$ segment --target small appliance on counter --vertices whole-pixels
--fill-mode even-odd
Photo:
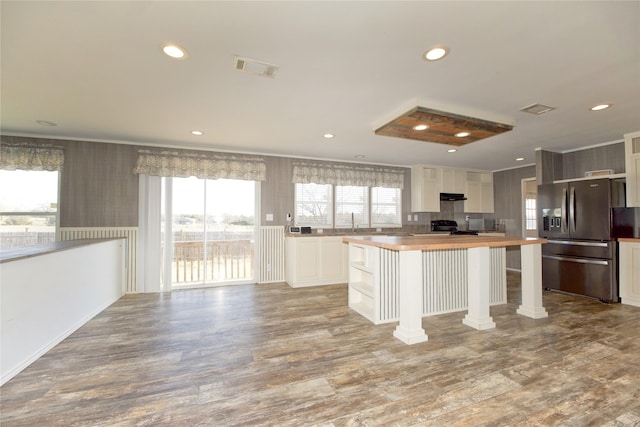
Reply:
[[[311,227],[307,226],[290,226],[289,229],[289,233],[294,234],[311,234]]]
[[[452,235],[478,235],[478,231],[470,231],[458,230],[457,226],[457,222],[453,220],[431,220],[431,231],[448,231]]]

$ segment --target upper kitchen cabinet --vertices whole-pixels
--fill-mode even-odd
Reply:
[[[467,177],[465,169],[449,168],[441,168],[441,192],[448,193],[457,193],[464,194],[466,190],[466,183]]]
[[[493,176],[492,172],[484,172],[466,171],[466,186],[465,195],[467,199],[464,205],[464,212],[473,213],[494,213]]]
[[[625,160],[626,178],[627,206],[632,207],[640,207],[640,132],[625,134]]]
[[[464,169],[419,165],[412,167],[412,194],[411,203],[413,212],[440,212],[440,193],[455,193],[464,194],[467,198],[464,211],[472,213],[494,213],[493,186],[493,176],[491,172],[471,171]]]
[[[441,175],[440,168],[424,166],[413,166],[411,169],[411,208],[413,212],[440,212]]]

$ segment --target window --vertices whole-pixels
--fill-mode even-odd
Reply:
[[[332,185],[307,184],[301,184],[295,184],[295,225],[333,228],[332,214],[333,216],[333,208]]]
[[[525,230],[536,230],[537,226],[536,221],[536,198],[525,198]]]
[[[397,188],[374,187],[371,191],[372,196],[371,211],[371,227],[402,227],[401,214],[401,190]]]
[[[358,186],[335,186],[336,195],[335,202],[335,228],[356,228],[360,227],[369,228],[369,191],[368,187]]]
[[[295,224],[330,228],[345,228],[402,227],[401,214],[401,188],[354,186],[339,186],[296,183],[295,188]],[[335,190],[335,197],[331,194]]]
[[[21,247],[41,243],[55,242],[56,238],[57,211],[58,197],[58,181],[59,173],[55,171],[0,170],[0,213],[0,248]]]

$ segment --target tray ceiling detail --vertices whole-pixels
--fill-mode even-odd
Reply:
[[[376,135],[388,136],[457,146],[461,146],[512,130],[512,125],[456,114],[418,106],[401,115],[390,122],[375,130]],[[415,127],[422,125],[429,126],[423,130],[416,130]],[[460,137],[455,135],[463,132],[469,132],[468,136]]]

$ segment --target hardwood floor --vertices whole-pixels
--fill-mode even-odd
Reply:
[[[285,284],[252,285],[179,291],[168,294],[135,294],[125,296],[2,387],[0,425],[5,426],[121,426],[142,425],[165,426],[238,426],[242,425],[323,426],[395,425],[399,426],[560,425],[640,426],[640,308],[617,304],[607,305],[586,299],[544,292],[544,303],[550,318],[535,320],[514,314],[519,302],[519,275],[509,272],[509,303],[490,309],[498,328],[480,332],[462,324],[463,312],[423,318],[429,341],[409,347],[391,336],[395,324],[375,326],[347,308],[347,285],[293,289]]]

